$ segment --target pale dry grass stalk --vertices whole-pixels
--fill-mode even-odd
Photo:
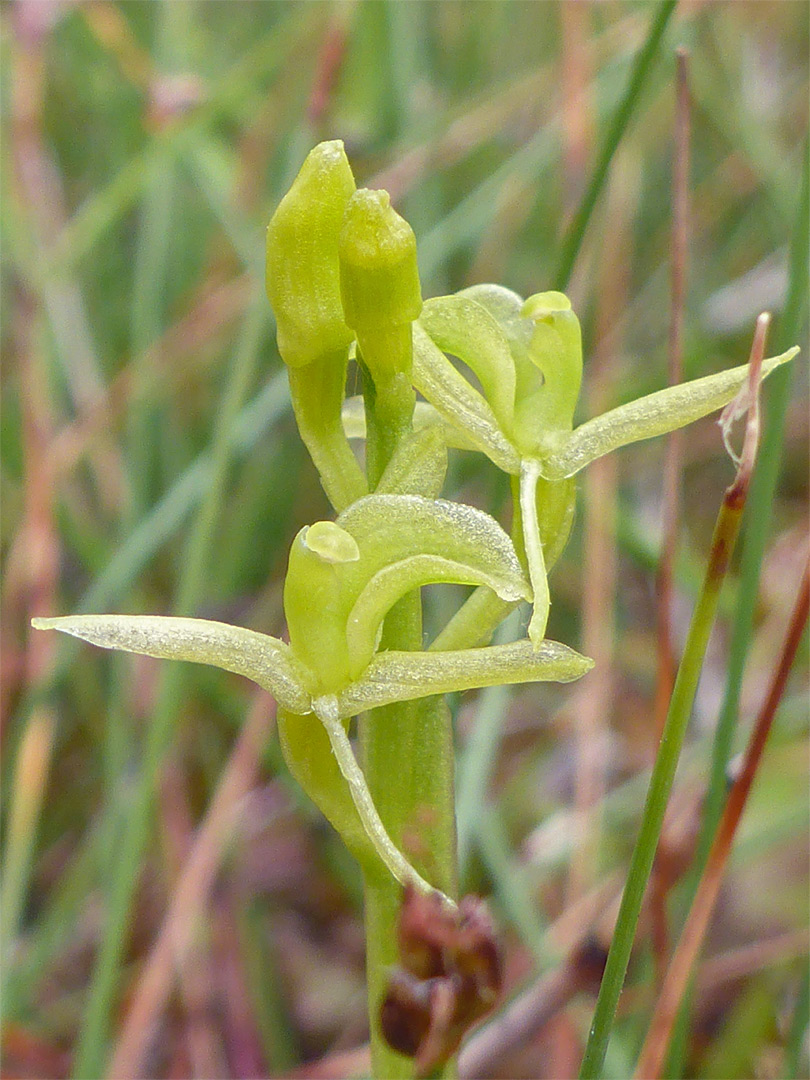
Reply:
[[[661,1074],[673,1027],[710,922],[719,893],[735,834],[760,763],[768,736],[802,638],[810,606],[810,560],[805,570],[781,655],[764,703],[755,723],[746,751],[742,768],[731,789],[709,856],[707,863],[685,925],[669,966],[639,1060],[635,1076],[653,1079]]]
[[[585,893],[597,879],[601,829],[601,808],[606,791],[610,738],[610,719],[614,692],[613,659],[615,632],[614,610],[617,578],[616,517],[618,469],[616,456],[607,455],[594,462],[583,477],[583,549],[582,647],[595,664],[573,705],[575,771],[574,804],[578,838],[569,871],[568,898],[572,902]],[[632,217],[637,174],[634,163],[619,158],[608,193],[604,246],[613,255],[603,263],[596,320],[596,347],[586,393],[588,415],[599,415],[616,404],[617,358],[621,347],[617,328],[627,300],[631,255],[630,222]]]
[[[256,782],[261,754],[272,729],[274,705],[270,697],[262,691],[255,696],[248,716],[219,781],[217,788],[183,867],[158,936],[138,979],[107,1072],[108,1076],[120,1080],[137,1076],[171,992],[177,969],[184,961],[192,944],[229,840],[237,825],[240,806]]]

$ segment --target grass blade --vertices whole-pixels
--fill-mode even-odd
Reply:
[[[664,32],[676,6],[677,0],[663,0],[656,14],[646,40],[633,68],[629,82],[608,129],[588,187],[577,212],[563,240],[555,288],[564,292],[569,283],[575,262],[580,250],[585,232],[602,189],[614,154],[629,124],[658,52]]]

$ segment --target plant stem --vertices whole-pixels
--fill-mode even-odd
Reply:
[[[792,365],[773,373],[766,405],[763,437],[747,503],[746,523],[740,561],[738,598],[731,633],[725,695],[714,736],[710,777],[694,862],[686,883],[684,905],[692,902],[702,875],[727,793],[726,775],[737,719],[744,671],[752,636],[762,562],[772,523],[771,510],[779,474],[786,413],[790,398]],[[788,291],[784,310],[777,326],[776,346],[798,340],[806,322],[809,286],[806,254],[810,238],[810,145],[805,141],[802,181],[790,251]],[[686,1045],[691,989],[684,996],[673,1039],[667,1068],[670,1075],[680,1076],[683,1051]]]
[[[656,14],[643,47],[636,59],[625,93],[618,105],[609,127],[586,192],[563,240],[559,266],[555,280],[555,288],[565,292],[589,222],[608,173],[611,161],[632,117],[638,100],[645,85],[668,22],[675,9],[677,0],[663,0]]]
[[[804,632],[810,605],[810,562],[805,569],[785,643],[765,701],[753,729],[741,770],[731,789],[709,856],[706,867],[676,948],[672,956],[635,1073],[638,1078],[660,1076],[674,1024],[713,914],[736,832],[762,758],[767,740]]]
[[[716,523],[706,573],[688,633],[646,799],[641,826],[634,850],[580,1073],[580,1078],[596,1078],[600,1076],[634,940],[638,920],[660,835],[661,829],[717,608],[720,591],[738,536],[759,435],[758,389],[769,317],[762,315],[758,320],[752,348],[749,387],[751,402],[742,457],[735,481],[726,491]]]
[[[452,730],[449,711],[442,697],[393,704],[371,711],[360,718],[359,730],[366,780],[381,821],[392,842],[427,880],[453,898],[456,893],[456,848],[453,786],[454,766]],[[390,1080],[413,1077],[413,1061],[389,1048],[379,1026],[379,1010],[388,970],[399,961],[396,929],[402,896],[401,886],[390,874],[365,874],[367,977],[373,1076]],[[399,393],[399,387],[375,386],[364,371],[368,440],[367,444],[369,485],[373,490],[398,441],[410,429],[414,394]],[[385,620],[381,649],[419,650],[422,645],[421,595],[415,591],[396,604]]]
[[[600,1075],[610,1033],[629,960],[639,914],[657,846],[664,815],[715,615],[719,593],[730,553],[739,530],[742,506],[723,503],[715,528],[709,564],[691,624],[653,771],[644,810],[641,828],[634,851],[585,1054],[580,1071],[580,1078],[594,1078]]]
[[[730,646],[725,698],[715,734],[710,782],[695,862],[695,873],[690,883],[690,899],[705,864],[727,792],[726,773],[737,719],[744,668],[752,636],[762,561],[772,522],[771,508],[779,474],[785,418],[789,401],[793,365],[786,366],[771,376],[762,444],[752,482],[739,573],[740,587]],[[778,331],[777,344],[798,340],[805,319],[808,294],[807,246],[810,233],[810,160],[805,146],[805,164],[796,225],[791,246],[789,294]]]

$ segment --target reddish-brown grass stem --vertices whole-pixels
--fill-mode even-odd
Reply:
[[[781,655],[766,698],[753,729],[741,770],[733,785],[710,852],[706,868],[664,982],[636,1071],[636,1077],[660,1077],[674,1023],[695,963],[704,940],[719,893],[733,840],[762,757],[766,742],[804,631],[810,607],[810,560],[804,573]]]

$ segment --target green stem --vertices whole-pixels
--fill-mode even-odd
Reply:
[[[344,351],[319,358],[302,367],[288,369],[291,399],[300,435],[320,475],[322,486],[335,509],[339,512],[367,493],[366,482],[342,428],[341,410],[344,394],[348,353]]]
[[[452,727],[445,699],[436,697],[390,705],[371,711],[360,718],[359,730],[366,781],[383,826],[394,846],[408,858],[419,873],[452,898],[456,895],[456,848],[453,786],[454,770]],[[368,994],[373,1076],[387,1080],[403,1080],[413,1076],[413,1061],[391,1049],[380,1031],[379,1012],[389,969],[399,962],[396,929],[403,890],[392,875],[365,874],[365,910]],[[408,380],[406,388],[396,376],[376,387],[364,371],[367,426],[367,467],[370,488],[374,488],[401,438],[411,429],[414,396]],[[414,651],[422,648],[421,596],[415,591],[396,604],[385,620],[381,648]]]
[[[626,973],[642,903],[652,866],[669,797],[718,603],[719,594],[739,530],[744,500],[729,489],[717,519],[709,560],[700,595],[693,616],[673,692],[646,799],[640,832],[634,850],[580,1074],[580,1078],[595,1078],[601,1075],[609,1038]]]
[[[637,102],[646,82],[668,22],[675,9],[677,0],[664,0],[657,11],[644,45],[635,62],[628,85],[609,126],[587,189],[577,212],[568,229],[563,241],[555,288],[561,291],[566,290],[589,222],[600,193],[604,185],[613,156],[633,114]]]
[[[779,473],[785,419],[790,396],[792,364],[771,375],[763,425],[763,436],[747,502],[746,521],[740,562],[738,598],[732,626],[725,694],[714,737],[709,783],[694,863],[687,880],[682,903],[687,907],[695,895],[722,811],[727,789],[726,776],[738,716],[740,691],[754,623],[762,562],[772,523],[771,509]],[[789,261],[789,285],[785,308],[777,328],[776,345],[780,348],[799,340],[807,315],[808,287],[807,247],[810,242],[810,149],[806,141],[802,181]],[[680,1076],[688,1039],[689,1017],[693,986],[691,982],[681,1004],[669,1052],[667,1075]]]
[[[785,419],[789,400],[793,365],[786,365],[771,376],[764,418],[762,443],[751,485],[740,564],[738,600],[729,650],[728,672],[725,695],[714,738],[710,779],[693,875],[690,880],[690,898],[694,892],[706,861],[722,811],[727,791],[726,776],[737,719],[744,669],[750,645],[759,590],[759,578],[766,545],[772,526],[771,508],[779,475]],[[791,247],[789,291],[784,313],[778,329],[777,346],[787,342],[789,346],[799,339],[806,312],[808,293],[807,247],[810,242],[810,159],[805,145],[805,163],[796,224]]]

